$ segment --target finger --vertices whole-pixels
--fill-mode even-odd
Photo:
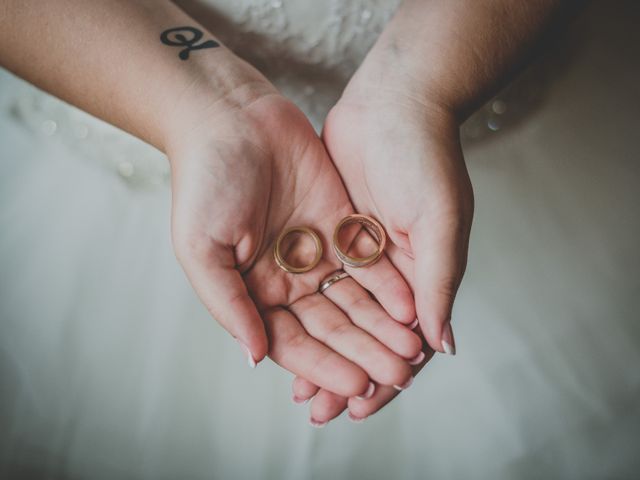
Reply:
[[[317,394],[319,387],[300,376],[296,376],[292,384],[293,400],[296,403],[301,404],[306,402]]]
[[[352,397],[348,399],[349,418],[353,421],[357,422],[362,421],[380,410],[400,394],[402,390],[387,386],[378,386],[374,394],[371,398],[367,399]],[[427,352],[425,358],[422,363],[414,367],[414,377],[424,367],[434,354],[433,350],[427,348]],[[409,388],[410,384],[405,389]]]
[[[321,427],[325,425],[330,421],[338,416],[346,409],[347,405],[348,399],[326,390],[320,390],[311,402],[310,415],[310,424],[315,427]]]
[[[297,375],[305,378],[317,385],[343,396],[349,396],[360,395],[369,388],[369,378],[365,371],[307,334],[294,315],[290,312],[281,308],[265,311],[265,324],[269,340],[269,356],[279,365]]]
[[[366,291],[354,280],[350,278],[346,278],[335,283],[325,290],[323,294],[343,311],[355,325],[371,335],[397,354],[407,359],[414,359],[419,355],[422,345],[422,340],[406,326],[392,319],[380,305],[368,295]]]
[[[302,298],[290,306],[291,311],[295,314],[310,335],[323,343],[336,352],[363,368],[372,379],[379,383],[388,385],[401,384],[407,381],[411,374],[410,368],[407,362],[371,336],[351,323],[348,317],[335,305],[321,294],[314,294]]]
[[[392,387],[386,386],[380,386],[377,391],[371,399],[365,400],[355,398],[348,398],[347,407],[349,410],[349,418],[357,423],[364,421],[370,416],[374,414],[399,395],[400,391]]]
[[[415,284],[414,275],[414,265],[415,261],[413,257],[408,254],[407,252],[393,244],[389,244],[386,250],[387,256],[394,266],[404,277],[409,285],[411,286]]]
[[[442,353],[455,354],[455,342],[451,325],[451,314],[456,293],[463,275],[466,261],[466,242],[463,229],[456,219],[452,223],[438,228],[430,229],[424,224],[418,224],[409,236],[415,256],[414,276],[415,280],[414,291],[418,317],[424,336],[431,348]]]
[[[373,295],[393,319],[405,324],[410,324],[416,317],[414,300],[411,290],[400,273],[389,260],[384,253],[376,263],[363,267],[355,268],[345,265],[344,269],[361,285]],[[348,250],[348,255],[361,257],[365,256],[376,250],[378,244],[365,228],[361,228]]]
[[[251,298],[241,275],[235,267],[235,256],[231,249],[211,241],[203,241],[198,244],[174,239],[177,256],[198,296],[211,314],[241,345],[247,354],[249,366],[253,367],[265,357],[268,349],[267,338],[263,322]]]

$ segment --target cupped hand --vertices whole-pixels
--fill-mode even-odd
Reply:
[[[172,235],[177,256],[194,288],[208,310],[243,347],[252,367],[268,354],[275,362],[319,386],[346,397],[373,393],[370,379],[381,385],[403,384],[412,376],[408,360],[419,354],[422,340],[405,326],[415,318],[413,298],[406,282],[385,256],[372,267],[351,272],[352,277],[333,284],[330,297],[317,293],[320,281],[342,266],[332,253],[329,243],[336,223],[354,211],[343,185],[322,143],[302,113],[272,88],[250,83],[235,88],[222,99],[193,108],[190,119],[167,147],[172,167]],[[274,241],[282,230],[291,226],[308,226],[315,230],[323,241],[324,253],[318,266],[307,273],[291,274],[279,268],[273,258]],[[304,257],[308,253],[303,245],[293,250],[296,257]],[[366,236],[359,235],[355,242],[366,241]]]
[[[323,132],[324,143],[345,184],[353,204],[359,212],[375,216],[384,224],[391,241],[387,252],[394,266],[401,271],[414,293],[420,334],[425,338],[424,355],[420,364],[414,367],[415,374],[436,351],[455,354],[455,342],[450,322],[453,302],[464,273],[473,211],[473,194],[459,142],[458,124],[453,115],[436,104],[428,104],[398,93],[365,95],[352,85],[329,114]],[[293,385],[294,397],[303,400],[315,396],[311,408],[311,416],[317,422],[325,422],[338,415],[348,406],[351,418],[360,419],[365,418],[381,408],[399,393],[398,389],[387,387],[378,388],[373,398],[365,400],[344,397],[317,387],[310,379],[296,378]]]

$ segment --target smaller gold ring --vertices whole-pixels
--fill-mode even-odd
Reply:
[[[323,293],[327,289],[335,283],[341,280],[350,276],[348,273],[341,269],[334,272],[324,280],[321,282],[318,291],[319,293]]]
[[[351,267],[357,268],[367,266],[375,263],[381,256],[384,250],[386,243],[386,234],[381,224],[371,217],[360,214],[351,214],[341,220],[335,228],[333,238],[333,249],[335,254],[342,263]],[[378,248],[374,253],[366,257],[352,257],[348,255],[340,248],[338,238],[341,229],[345,226],[354,223],[358,223],[364,226],[376,239],[378,243]]]
[[[297,274],[306,272],[314,268],[319,262],[322,256],[323,250],[322,243],[318,235],[310,228],[302,226],[293,226],[295,227],[290,227],[281,232],[276,241],[274,249],[274,257],[276,262],[280,268],[289,273],[293,273]],[[313,239],[315,246],[315,256],[311,263],[302,267],[296,267],[286,262],[281,254],[280,247],[283,240],[290,234],[295,232],[298,232],[309,235]]]

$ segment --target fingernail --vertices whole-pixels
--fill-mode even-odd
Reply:
[[[294,395],[292,398],[293,402],[297,404],[306,404],[309,400],[308,398],[304,398]]]
[[[367,389],[365,393],[359,396],[356,396],[357,399],[364,400],[368,399],[372,397],[374,393],[376,388],[374,383],[370,381]]]
[[[310,418],[309,422],[310,426],[314,427],[315,428],[322,428],[327,425],[328,421],[322,422],[316,421],[315,419],[311,418]]]
[[[403,384],[399,386],[397,385],[392,386],[397,390],[400,391],[408,389],[412,384],[414,379],[414,377],[412,376]]]
[[[252,355],[251,352],[248,347],[241,342],[241,341],[237,340],[239,345],[240,345],[244,352],[247,358],[247,362],[250,368],[255,368],[257,364]]]
[[[447,323],[446,327],[443,330],[442,337],[441,341],[442,347],[445,353],[451,355],[456,355],[455,341],[453,335],[451,324]]]
[[[349,412],[348,415],[348,420],[355,424],[362,423],[368,418],[366,417],[356,417],[351,414],[351,412]]]
[[[426,356],[424,352],[420,351],[418,355],[415,357],[409,360],[408,363],[411,365],[417,365],[423,362]]]
[[[407,327],[411,330],[415,329],[418,325],[419,322],[417,318],[411,323]]]

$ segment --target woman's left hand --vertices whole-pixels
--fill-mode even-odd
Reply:
[[[453,115],[434,104],[429,105],[397,93],[371,95],[353,85],[353,81],[329,115],[324,126],[323,140],[339,172],[357,211],[374,216],[384,224],[391,242],[386,251],[389,257],[413,289],[420,328],[425,340],[424,357],[414,368],[414,373],[420,370],[435,351],[455,354],[455,343],[450,324],[453,301],[465,269],[473,208],[473,194],[459,142],[458,125]],[[316,395],[311,406],[311,417],[316,422],[325,422],[337,416],[348,406],[351,418],[365,418],[380,409],[400,392],[392,387],[379,387],[371,400],[348,399],[318,388],[302,378],[296,378],[293,387],[295,399],[304,400]]]

